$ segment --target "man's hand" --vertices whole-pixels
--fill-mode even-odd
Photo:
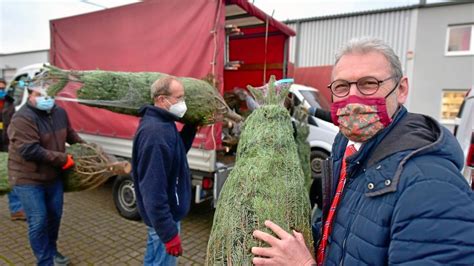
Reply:
[[[72,155],[68,154],[67,155],[67,159],[66,163],[62,166],[62,170],[66,170],[69,169],[74,166],[75,163],[74,162]]]
[[[178,233],[174,238],[169,241],[170,242],[165,243],[166,251],[169,254],[176,257],[182,255],[183,251],[181,244],[181,241]]]
[[[271,247],[253,247],[251,252],[255,255],[260,257],[254,257],[252,261],[255,265],[315,265],[316,263],[306,245],[302,234],[293,230],[293,235],[286,232],[282,228],[270,221],[265,221],[265,225],[275,233],[279,237],[277,238],[264,232],[257,230],[254,231],[253,236],[267,243]]]

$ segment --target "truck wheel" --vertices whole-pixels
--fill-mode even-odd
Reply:
[[[119,176],[114,180],[113,191],[113,197],[116,208],[121,216],[127,219],[132,220],[140,220],[140,217],[136,203],[136,198],[134,188],[134,184],[132,178],[129,176]]]
[[[318,203],[318,207],[321,208],[322,200],[322,162],[328,158],[329,154],[323,151],[319,150],[312,150],[311,153],[310,159],[312,174],[313,179],[309,195],[310,197],[311,207]]]
[[[313,180],[315,178],[321,178],[322,168],[322,162],[328,158],[329,154],[323,151],[319,150],[312,150],[311,153],[310,158],[310,162],[312,173]]]

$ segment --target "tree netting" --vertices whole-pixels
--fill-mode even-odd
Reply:
[[[75,163],[74,167],[66,171],[64,177],[64,192],[82,191],[96,188],[104,183],[112,176],[119,174],[126,174],[130,173],[131,167],[127,161],[120,162],[113,156],[105,153],[99,145],[93,144],[84,144],[78,143],[67,147],[67,153],[72,155]]]
[[[81,88],[77,92],[77,101],[83,104],[107,109],[111,111],[124,114],[137,115],[140,107],[152,103],[150,92],[151,85],[158,79],[169,75],[156,72],[117,72],[96,70],[90,71],[83,71],[65,70],[52,66],[45,66],[45,70],[35,81],[48,86],[48,95],[55,96],[70,82],[78,82],[82,84]],[[229,108],[220,94],[208,81],[185,77],[177,78],[182,82],[185,89],[186,103],[188,110],[182,120],[183,123],[206,125],[221,121],[226,118],[236,122],[240,121],[241,117]]]
[[[287,231],[293,229],[303,233],[306,240],[310,240],[310,204],[302,170],[300,164],[290,116],[287,110],[281,105],[288,92],[288,88],[277,91],[273,85],[274,77],[271,77],[267,92],[249,88],[261,105],[246,119],[238,147],[235,166],[226,181],[221,192],[214,217],[213,225],[208,244],[206,265],[251,265],[253,256],[250,251],[253,246],[264,246],[263,242],[256,240],[252,235],[253,231],[257,229],[269,232],[264,225],[264,220],[271,220]]]
[[[63,179],[65,192],[82,191],[96,188],[104,183],[112,176],[120,174],[129,174],[131,170],[130,163],[125,161],[118,161],[115,157],[105,153],[100,146],[93,144],[75,144],[67,147],[67,153],[73,156],[75,164],[73,168],[64,172]],[[4,152],[0,152],[0,195],[3,195],[11,191],[8,181],[8,162],[8,153]]]

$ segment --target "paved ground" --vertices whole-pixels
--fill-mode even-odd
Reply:
[[[108,183],[97,190],[65,194],[64,212],[58,244],[60,252],[70,257],[72,265],[142,265],[142,261],[146,242],[146,226],[141,222],[129,221],[119,216],[113,204],[111,184]],[[13,222],[10,220],[6,196],[0,198],[0,265],[35,265],[35,260],[28,243],[26,222],[17,221]],[[200,265],[204,264],[207,242],[212,224],[213,210],[207,202],[193,208],[190,214],[182,223],[182,234],[184,254],[179,260],[179,265]]]

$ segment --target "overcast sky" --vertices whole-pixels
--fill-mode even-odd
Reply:
[[[137,2],[136,0],[19,0],[0,0],[0,53],[6,54],[11,53],[36,50],[49,49],[49,20],[59,18],[80,14]],[[282,20],[311,17],[318,16],[384,8],[398,6],[403,6],[413,4],[419,2],[419,0],[251,0],[255,5],[270,15],[273,13],[275,18]],[[180,1],[178,0],[168,0],[171,1]]]

